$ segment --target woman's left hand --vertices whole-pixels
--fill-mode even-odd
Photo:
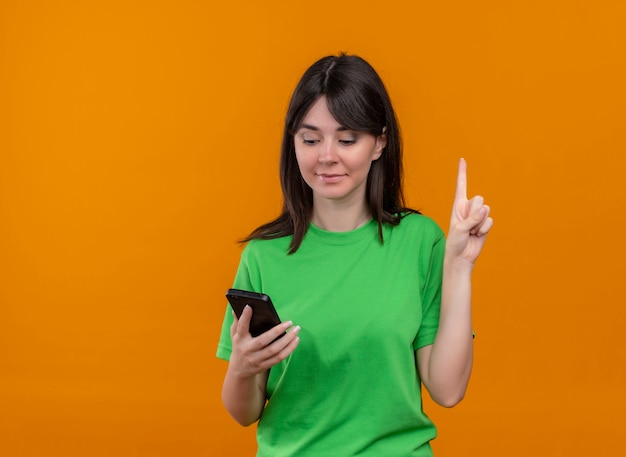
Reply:
[[[446,245],[446,257],[450,260],[460,259],[473,265],[482,250],[486,237],[493,224],[493,220],[489,216],[490,210],[489,206],[484,204],[483,196],[475,196],[468,200],[467,195],[467,182],[466,163],[464,159],[460,159],[458,173],[455,196]]]

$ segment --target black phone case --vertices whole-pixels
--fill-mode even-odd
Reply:
[[[238,318],[240,317],[246,304],[251,307],[253,312],[250,324],[250,334],[255,337],[265,332],[282,322],[277,313],[269,296],[265,294],[236,289],[229,289],[226,294],[227,299]]]

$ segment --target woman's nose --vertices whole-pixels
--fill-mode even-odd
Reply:
[[[337,161],[337,155],[336,146],[332,141],[329,141],[321,143],[320,148],[319,157],[319,161],[323,163],[333,163]]]

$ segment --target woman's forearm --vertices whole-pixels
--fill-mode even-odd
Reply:
[[[249,426],[258,420],[264,408],[266,400],[265,390],[269,371],[249,377],[243,377],[239,376],[229,367],[225,377],[222,392],[222,400],[227,410],[234,419],[243,426]]]
[[[433,399],[444,406],[453,406],[463,399],[470,377],[473,360],[473,348],[471,298],[471,284],[472,264],[458,258],[452,260],[446,258],[444,264],[441,306],[439,328],[430,356],[429,365],[429,391]]]

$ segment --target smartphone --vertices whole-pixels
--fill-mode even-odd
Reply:
[[[281,321],[269,296],[265,294],[236,289],[229,289],[226,294],[227,299],[238,318],[240,317],[246,305],[250,306],[253,312],[249,330],[251,335],[255,337],[278,325]],[[283,332],[279,337],[285,336]]]

